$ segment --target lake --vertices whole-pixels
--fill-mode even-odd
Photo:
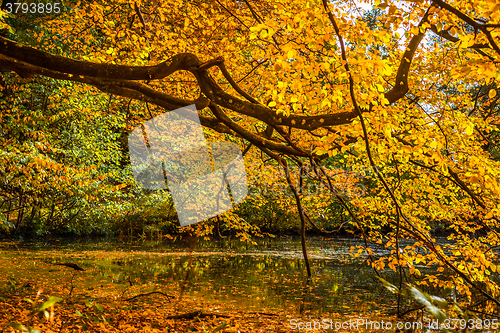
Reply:
[[[145,292],[155,290],[166,290],[176,296],[182,288],[185,297],[202,299],[210,303],[237,307],[251,311],[286,311],[303,315],[352,314],[388,314],[394,312],[396,300],[395,296],[387,291],[375,277],[375,273],[366,263],[367,257],[354,258],[349,252],[350,246],[363,245],[360,240],[352,239],[312,237],[308,238],[308,248],[313,276],[308,285],[299,237],[278,237],[274,238],[255,239],[256,245],[229,239],[211,240],[200,240],[190,253],[190,241],[141,242],[135,241],[105,240],[7,242],[0,243],[0,253],[2,260],[2,280],[9,279],[19,285],[38,279],[47,281],[58,272],[65,270],[66,277],[58,277],[56,283],[66,283],[74,296],[88,297],[94,293],[98,295],[115,293],[117,297],[131,294],[133,288]],[[71,269],[53,264],[67,262],[75,263],[87,270],[77,280],[70,280]],[[384,278],[391,280],[391,273],[386,270]],[[383,248],[377,248],[377,255],[386,253]]]

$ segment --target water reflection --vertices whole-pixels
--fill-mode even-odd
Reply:
[[[103,277],[110,277],[114,283],[122,283],[126,284],[129,276],[138,283],[147,283],[152,282],[167,285],[181,285],[189,269],[189,278],[185,286],[185,295],[199,296],[208,301],[232,303],[240,307],[255,311],[281,309],[314,315],[361,313],[387,312],[395,298],[374,278],[374,272],[364,263],[365,257],[355,259],[348,255],[350,246],[362,245],[358,240],[313,238],[309,240],[309,250],[314,277],[307,286],[307,278],[301,252],[299,239],[290,237],[274,239],[257,239],[257,245],[226,239],[218,241],[200,241],[193,253],[189,254],[189,242],[138,242],[124,243],[120,241],[102,241],[43,243],[22,243],[15,246],[27,248],[31,252],[51,251],[62,258],[67,254],[76,253],[84,254],[84,263]],[[93,251],[109,251],[105,257],[92,255]],[[189,255],[193,256],[192,264],[189,266]],[[10,246],[3,244],[3,248]]]

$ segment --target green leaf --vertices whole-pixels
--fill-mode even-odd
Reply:
[[[7,282],[7,284],[11,289],[15,290],[16,286],[14,281],[9,279]]]
[[[40,312],[43,311],[48,308],[54,305],[54,304],[63,300],[62,298],[54,296],[50,296],[49,299],[40,306],[39,306],[37,310]]]
[[[410,287],[410,288],[413,298],[423,305],[425,306],[427,312],[429,312],[434,318],[440,320],[438,321],[442,321],[447,318],[447,317],[444,312],[443,312],[436,306],[431,303],[432,298],[427,294],[423,292],[422,292],[417,288],[413,286]]]
[[[430,299],[429,295],[423,292],[422,292],[417,288],[413,286],[410,286],[410,288],[413,298],[422,304],[425,305],[428,303],[430,304]]]
[[[437,306],[442,309],[446,309],[448,306],[448,302],[444,299],[440,297],[431,295],[432,302]]]
[[[230,326],[225,322],[227,321],[224,321],[224,322],[213,330],[212,333],[215,333],[220,331]]]
[[[445,297],[450,295],[453,289],[452,288],[446,287],[443,291],[443,296],[445,296]]]
[[[21,329],[19,330],[27,331],[26,327],[23,325],[16,323],[7,323],[7,325],[12,327],[16,329]]]
[[[384,279],[380,277],[377,277],[390,292],[396,294],[398,293],[398,288],[394,285]]]
[[[79,316],[83,316],[81,312],[78,310],[76,310],[75,313]]]
[[[97,303],[95,303],[95,306],[97,309],[98,310],[101,312],[105,311],[104,310],[102,306],[103,305],[101,305]]]

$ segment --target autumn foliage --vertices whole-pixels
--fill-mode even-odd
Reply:
[[[224,227],[246,237],[257,229],[249,222],[252,208],[274,221],[285,215],[303,230],[346,229],[367,240],[358,253],[373,251],[370,244],[382,244],[391,254],[369,262],[378,273],[387,267],[400,275],[400,289],[404,282],[455,290],[464,306],[489,315],[499,309],[500,186],[499,113],[500,5],[492,0],[455,1],[434,0],[390,1],[264,0],[136,1],[115,0],[106,2],[67,2],[60,14],[19,14],[4,18],[4,37],[0,37],[0,65],[4,70],[0,139],[0,221],[10,233],[36,223],[51,230],[78,224],[81,233],[131,216],[135,204],[151,216],[175,217],[170,201],[157,194],[142,193],[134,184],[128,163],[126,136],[136,125],[170,110],[195,103],[208,140],[237,142],[244,153],[252,191],[245,204],[221,220],[203,225],[205,234]],[[438,243],[433,232],[438,229],[446,234],[448,242]],[[437,266],[435,274],[422,274],[419,265]]]

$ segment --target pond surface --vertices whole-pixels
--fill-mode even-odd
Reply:
[[[237,240],[199,241],[193,249],[189,241],[177,242],[135,242],[82,240],[77,242],[10,242],[0,243],[0,256],[25,256],[28,262],[44,261],[49,263],[73,262],[88,270],[102,284],[103,280],[122,286],[155,284],[172,287],[173,293],[183,288],[185,296],[198,297],[210,302],[229,304],[251,311],[267,311],[280,310],[315,315],[363,313],[389,313],[395,307],[395,296],[389,293],[375,277],[375,273],[366,263],[366,257],[353,258],[349,253],[350,247],[363,244],[357,239],[328,239],[317,237],[308,238],[308,247],[313,277],[306,286],[307,277],[299,238],[281,237],[273,239],[256,239],[257,245],[241,242]],[[87,289],[92,289],[92,279],[88,279]],[[377,249],[379,256],[385,249]],[[3,272],[4,277],[14,272]]]

